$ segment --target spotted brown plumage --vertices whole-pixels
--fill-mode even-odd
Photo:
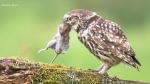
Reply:
[[[135,53],[131,47],[124,33],[120,27],[120,26],[113,22],[106,19],[105,19],[96,13],[87,10],[79,9],[80,10],[75,10],[71,11],[64,15],[62,24],[66,24],[68,25],[68,29],[72,28],[73,29],[77,32],[78,38],[79,39],[81,43],[83,43],[88,50],[95,56],[100,60],[103,62],[103,63],[99,69],[98,68],[98,73],[103,74],[105,74],[109,68],[110,69],[113,66],[117,65],[122,62],[122,63],[135,67],[138,71],[139,69],[137,65],[137,64],[141,66],[141,65],[137,59],[135,57]]]

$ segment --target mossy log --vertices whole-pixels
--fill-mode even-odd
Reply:
[[[57,64],[51,64],[41,63],[31,62],[27,60],[20,58],[3,58],[1,59],[0,60],[0,84],[150,84],[150,83],[147,83],[135,81],[123,80],[115,77],[111,78],[112,77],[101,76],[92,72],[91,70],[87,70],[77,69],[72,67],[68,67],[70,68]]]

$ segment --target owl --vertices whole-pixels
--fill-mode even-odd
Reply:
[[[135,58],[135,53],[133,49],[131,47],[124,33],[120,27],[120,26],[116,24],[116,23],[109,20],[105,19],[99,15],[97,13],[82,9],[77,9],[79,10],[73,10],[64,15],[63,19],[62,24],[68,25],[67,28],[62,28],[64,33],[66,33],[65,31],[69,30],[70,29],[74,29],[77,33],[78,40],[92,53],[95,57],[101,61],[102,61],[102,65],[95,71],[100,74],[106,74],[108,70],[112,67],[117,65],[122,62],[123,63],[126,65],[132,66],[138,70],[139,72],[139,69],[137,65],[139,65],[141,66],[140,62]]]

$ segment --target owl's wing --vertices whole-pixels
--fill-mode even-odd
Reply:
[[[136,63],[140,65],[140,64],[136,59],[134,60],[135,53],[128,42],[126,37],[120,27],[115,23],[108,20],[106,20],[101,23],[99,23],[89,30],[89,31],[91,35],[90,35],[92,40],[96,42],[94,43],[97,43],[100,49],[102,49],[107,52],[109,52],[108,54],[112,56],[116,56],[119,57],[119,58],[124,60],[125,58],[125,56],[130,56],[132,57],[135,62],[136,60]],[[120,56],[120,55],[124,55],[124,56]]]

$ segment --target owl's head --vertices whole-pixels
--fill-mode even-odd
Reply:
[[[81,29],[83,29],[87,28],[89,20],[97,14],[95,12],[91,12],[87,10],[79,9],[77,10],[75,10],[71,11],[64,15],[63,20],[63,24],[65,24],[69,25],[70,28],[72,28],[77,31]]]

